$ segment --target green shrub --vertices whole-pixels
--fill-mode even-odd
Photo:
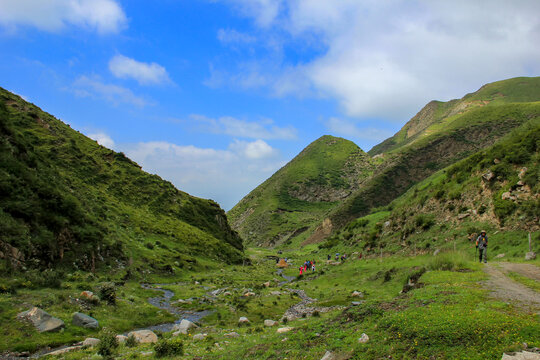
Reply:
[[[136,336],[131,335],[126,339],[125,344],[126,346],[132,348],[130,347],[135,347],[137,345],[137,341],[135,337]]]
[[[104,329],[99,337],[100,341],[98,345],[98,354],[106,358],[111,358],[119,344],[116,338],[116,334],[110,330]]]
[[[110,282],[109,282],[102,284],[99,288],[98,294],[100,299],[100,300],[105,301],[110,305],[115,305],[116,303],[116,288],[114,284]]]
[[[154,350],[157,357],[174,356],[182,356],[184,353],[184,349],[182,340],[178,338],[173,338],[171,339],[162,339],[154,345]]]
[[[462,255],[457,253],[447,253],[443,254],[440,254],[432,259],[428,265],[427,264],[428,269],[433,270],[454,271],[467,268],[467,263]]]

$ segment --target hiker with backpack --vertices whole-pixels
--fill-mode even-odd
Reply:
[[[486,234],[486,231],[482,230],[476,241],[476,248],[478,249],[479,253],[479,260],[481,263],[483,258],[484,263],[487,263],[487,252],[488,238]]]

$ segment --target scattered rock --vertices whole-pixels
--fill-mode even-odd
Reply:
[[[493,161],[494,164],[499,164],[501,162],[500,159],[495,158]]]
[[[433,256],[437,256],[440,252],[440,249],[436,249],[433,254]]]
[[[223,293],[225,296],[232,296],[232,293],[229,291],[227,291]]]
[[[288,338],[286,337],[282,339],[281,342],[285,342],[288,341]]]
[[[52,332],[59,331],[66,326],[63,321],[57,318],[52,316],[43,310],[37,307],[35,307],[30,310],[19,313],[16,317],[20,320],[25,320],[31,322],[34,326],[39,332]]]
[[[269,319],[265,320],[264,321],[264,325],[268,327],[276,326],[277,322],[273,320],[267,320]]]
[[[320,359],[323,360],[333,360],[335,359],[333,353],[329,351],[326,351],[326,352],[322,358]]]
[[[391,225],[391,221],[389,220],[384,223],[384,227],[387,227]]]
[[[536,253],[534,252],[527,252],[525,256],[525,260],[532,260],[536,259]]]
[[[200,282],[199,281],[195,281],[194,284],[196,285],[200,285]]]
[[[193,340],[204,340],[207,336],[208,335],[204,333],[201,333],[193,335]]]
[[[61,349],[49,353],[46,355],[53,356],[60,355],[73,351],[81,349],[83,347],[80,345],[76,345],[78,346],[72,346]]]
[[[238,321],[239,324],[246,324],[250,323],[250,322],[247,317],[240,317]]]
[[[263,285],[268,288],[268,286],[269,288],[271,284],[269,280],[267,283],[266,281]]]
[[[460,213],[462,214],[458,214],[457,218],[459,219],[457,220],[460,220],[465,218],[471,215],[469,214],[471,213]]]
[[[521,187],[522,186],[526,185],[525,184],[522,180],[519,180],[516,185]]]
[[[484,173],[482,176],[483,179],[487,181],[491,181],[495,176],[493,172],[491,171],[487,171],[489,172]]]
[[[146,357],[155,355],[154,354],[154,352],[152,351],[148,351],[144,352],[141,352],[140,355]]]
[[[496,255],[495,258],[498,259],[505,257],[505,253],[503,253]]]
[[[245,297],[255,296],[256,294],[252,292],[247,292],[242,295]]]
[[[527,351],[523,351],[521,352],[509,354],[503,354],[502,359],[500,360],[540,360],[540,354]]]
[[[523,167],[520,171],[518,175],[519,179],[521,180],[525,175],[528,169],[525,167]]]
[[[198,326],[192,322],[186,319],[182,319],[182,321],[178,324],[174,325],[173,330],[174,331],[173,336],[177,336],[180,334],[187,334],[190,329],[193,328],[197,328]]]
[[[369,340],[369,336],[367,335],[368,334],[362,333],[361,337],[358,340],[359,343],[367,343]]]
[[[230,332],[232,333],[227,333],[223,335],[226,337],[237,338],[241,336],[236,332]]]
[[[277,333],[285,333],[290,331],[293,330],[293,327],[282,327],[284,328],[279,328],[277,329]]]
[[[128,337],[133,336],[134,336],[137,342],[140,343],[155,343],[159,340],[157,336],[153,331],[149,330],[139,330],[137,331],[133,331],[128,333]]]
[[[123,335],[116,335],[116,340],[117,338],[118,343],[123,343],[127,340],[127,336]]]
[[[362,298],[364,297],[363,293],[358,291],[354,291],[351,295],[351,297],[357,297]]]
[[[281,294],[281,292],[279,291],[274,291],[270,292],[270,295],[276,296],[280,296]]]
[[[511,192],[504,192],[503,194],[502,192],[501,199],[504,200],[514,200],[515,198],[516,197],[512,196]]]
[[[82,291],[79,296],[81,298],[91,300],[95,299],[96,297],[92,291]]]
[[[94,318],[85,314],[78,312],[77,312],[73,314],[72,319],[72,324],[79,327],[95,329],[99,328],[99,324],[97,320]]]
[[[352,301],[351,304],[353,306],[358,306],[364,303],[366,301]]]
[[[87,338],[83,341],[82,345],[86,347],[92,347],[96,346],[100,343],[100,339],[94,338]]]

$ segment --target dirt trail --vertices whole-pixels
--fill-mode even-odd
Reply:
[[[500,263],[502,270],[495,266],[486,264],[483,270],[491,277],[485,284],[488,289],[490,289],[493,296],[503,301],[509,302],[526,310],[533,311],[540,311],[540,293],[512,280],[505,275],[502,271],[512,271],[517,272],[525,276],[538,280],[539,279],[540,271],[536,266],[528,264]]]

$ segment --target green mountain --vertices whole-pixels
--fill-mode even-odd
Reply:
[[[438,112],[433,112],[431,117],[425,115],[422,122],[424,130],[418,131],[400,144],[389,147],[387,153],[380,153],[381,149],[374,151],[379,152],[375,157],[385,159],[370,178],[365,181],[361,187],[332,212],[309,238],[310,242],[319,242],[328,235],[327,229],[329,225],[335,230],[341,228],[351,221],[367,214],[374,208],[386,205],[409,189],[413,185],[440,170],[466,157],[492,145],[512,130],[530,121],[540,117],[540,77],[534,78],[517,78],[486,85],[476,92],[468,95],[458,101],[454,100],[439,108],[457,106],[445,117],[437,117]],[[413,129],[418,122],[418,115],[405,125],[403,129]],[[459,106],[455,104],[477,104],[477,102],[485,105]],[[402,129],[395,137],[407,132]]]
[[[128,264],[140,269],[152,267],[155,271],[172,271],[176,268],[189,267],[199,260],[237,262],[243,258],[241,237],[229,227],[224,211],[213,201],[196,198],[176,189],[172,184],[156,176],[145,173],[139,166],[124,155],[101,146],[35,106],[0,88],[0,255],[15,267],[73,267],[89,270],[103,265],[122,266]]]
[[[312,227],[320,222],[328,212],[362,186],[363,182],[372,175],[375,168],[374,161],[355,144],[347,140],[330,136],[323,136],[306,147],[301,153],[245,197],[228,213],[232,226],[248,243],[263,246],[271,246],[283,243],[290,243],[295,239],[303,239],[312,231]]]
[[[385,207],[373,210],[371,214],[354,220],[322,244],[323,248],[338,246],[356,247],[365,252],[376,252],[380,249],[394,253],[408,251],[422,252],[437,248],[449,247],[453,241],[463,242],[466,238],[474,239],[481,229],[485,229],[498,240],[490,249],[498,253],[508,251],[507,255],[521,257],[524,253],[518,248],[527,249],[527,234],[540,231],[540,117],[536,116],[512,131],[495,144],[441,170],[420,182]],[[539,234],[533,240],[533,250],[540,251]]]

